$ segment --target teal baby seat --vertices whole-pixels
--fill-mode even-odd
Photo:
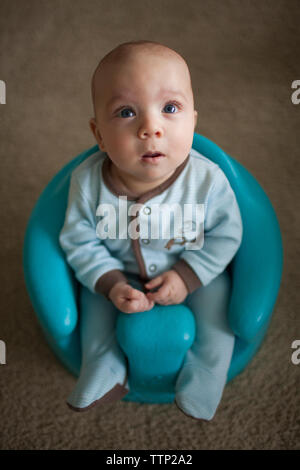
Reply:
[[[265,192],[252,175],[240,164],[209,139],[194,133],[193,148],[220,166],[226,175],[235,193],[240,209],[244,228],[242,243],[235,257],[227,268],[232,279],[232,290],[228,313],[229,324],[235,335],[235,345],[228,376],[228,382],[243,370],[256,353],[266,333],[279,290],[282,271],[283,254],[280,230],[275,212]],[[67,262],[60,246],[58,237],[64,222],[70,177],[75,167],[99,149],[96,145],[73,159],[56,174],[43,191],[33,209],[26,230],[23,249],[23,264],[26,287],[40,325],[50,346],[63,365],[75,376],[79,375],[81,360],[79,333],[80,315],[77,302],[80,286]],[[187,351],[193,343],[195,332],[195,324],[192,312],[185,305],[162,306],[156,305],[151,311],[127,315],[120,312],[117,321],[116,332],[119,343],[128,359],[130,393],[122,400],[152,403],[172,403],[175,395],[175,381]]]

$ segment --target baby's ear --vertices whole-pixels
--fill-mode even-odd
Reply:
[[[194,120],[195,124],[194,125],[194,130],[196,128],[197,124],[198,117],[198,113],[195,109],[194,111]]]
[[[90,119],[89,124],[92,132],[98,144],[100,149],[103,151],[105,151],[103,140],[99,132],[97,125],[96,119],[94,117]]]

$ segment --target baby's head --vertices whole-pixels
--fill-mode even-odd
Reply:
[[[194,109],[194,103],[191,79],[188,67],[183,58],[175,51],[158,43],[147,41],[139,41],[121,44],[105,56],[97,66],[92,79],[92,95],[95,115],[90,121],[90,126],[101,150],[107,153],[121,179],[129,184],[142,183],[147,187],[159,184],[168,178],[187,157],[192,145],[194,131],[197,119],[197,113]],[[159,152],[164,155],[160,157],[143,157],[148,152]]]

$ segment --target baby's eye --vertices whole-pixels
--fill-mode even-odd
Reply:
[[[175,103],[169,103],[164,107],[164,111],[165,109],[167,113],[172,113],[172,114],[176,112],[176,108],[178,111],[179,106]]]
[[[126,118],[131,117],[133,116],[129,114],[134,112],[131,109],[131,108],[126,107],[128,108],[123,108],[118,114],[119,117]]]

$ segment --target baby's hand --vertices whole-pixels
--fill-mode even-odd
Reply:
[[[152,289],[156,287],[160,286],[159,290],[155,292],[151,293],[147,293],[146,295],[149,300],[159,304],[164,305],[178,304],[184,301],[188,293],[187,287],[182,279],[177,272],[173,270],[170,270],[163,273],[157,277],[146,283],[145,286],[148,289]]]
[[[149,310],[154,306],[154,302],[146,297],[144,293],[134,288],[125,282],[122,281],[115,284],[111,289],[108,296],[115,306],[121,311],[125,313],[135,313],[144,311]]]

